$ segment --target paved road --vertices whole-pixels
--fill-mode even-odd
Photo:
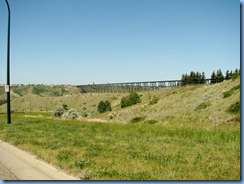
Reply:
[[[11,145],[7,143],[0,141],[0,180],[78,180],[80,179],[73,176],[67,175],[67,174],[48,164],[40,160],[36,159],[36,157]]]
[[[0,179],[3,180],[19,180],[13,173],[0,162]]]

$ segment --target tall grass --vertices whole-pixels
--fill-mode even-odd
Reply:
[[[81,179],[98,180],[186,180],[240,180],[240,127],[238,123],[213,125],[212,123],[199,124],[195,122],[193,123],[186,119],[179,122],[173,119],[169,125],[160,123],[152,124],[146,122],[122,124],[114,123],[102,123],[82,122],[74,120],[67,121],[41,118],[26,118],[19,114],[13,115],[13,124],[9,125],[6,124],[4,115],[0,115],[0,139],[15,145],[36,155],[40,158],[72,173],[78,175]]]

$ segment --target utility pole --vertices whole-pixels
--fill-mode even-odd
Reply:
[[[7,86],[6,84],[5,89],[7,96],[7,123],[10,124],[11,124],[11,118],[10,97],[10,9],[9,5],[8,0],[5,0],[6,4],[7,4],[8,12],[8,31],[7,48]]]

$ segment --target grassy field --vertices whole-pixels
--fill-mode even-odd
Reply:
[[[240,180],[240,78],[210,85],[186,86],[179,88],[142,92],[139,93],[142,102],[126,108],[120,108],[120,100],[129,93],[89,93],[81,94],[78,89],[73,86],[17,86],[12,88],[11,95],[11,107],[15,112],[12,116],[12,125],[6,125],[6,113],[5,94],[0,91],[0,98],[1,102],[0,109],[0,139],[34,154],[39,158],[83,179],[92,180]],[[76,109],[79,117],[75,120],[52,119],[52,113],[55,108],[64,104]],[[111,102],[112,111],[100,114],[94,113],[97,108],[97,103],[107,100]],[[82,117],[85,112],[88,117]]]
[[[189,119],[178,120],[174,119],[168,120],[167,123],[160,122],[155,124],[151,124],[146,121],[145,122],[121,124],[122,123],[102,123],[84,122],[75,120],[69,121],[50,119],[48,113],[33,113],[25,114],[20,113],[12,115],[13,122],[10,126],[6,124],[6,115],[0,114],[0,139],[10,143],[36,155],[40,158],[61,168],[83,179],[96,180],[240,180],[240,123],[224,123],[218,124],[193,122]]]

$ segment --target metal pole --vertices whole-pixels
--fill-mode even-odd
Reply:
[[[7,123],[10,124],[11,124],[11,118],[10,101],[10,9],[9,4],[7,0],[5,0],[6,4],[7,4],[8,12],[8,32],[7,49],[7,87],[8,89],[6,90],[7,98]]]

